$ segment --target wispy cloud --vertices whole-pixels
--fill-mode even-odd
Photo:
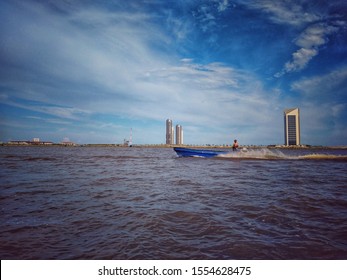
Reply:
[[[194,22],[198,22],[198,27],[203,33],[206,38],[206,42],[210,44],[215,44],[218,39],[217,31],[220,27],[219,22],[220,24],[220,18],[222,14],[226,11],[229,5],[229,0],[215,0],[213,1],[206,1],[201,5],[197,5],[195,9],[191,12],[194,18]]]
[[[218,3],[218,8],[217,8],[219,12],[223,12],[224,11],[228,8],[229,4],[229,0],[220,0]]]
[[[308,1],[299,1],[285,0],[281,1],[265,0],[247,1],[241,0],[240,2],[250,8],[263,11],[269,15],[269,19],[276,23],[281,24],[286,24],[299,27],[305,24],[314,22],[320,19],[321,17],[320,15],[312,11],[309,11],[302,6]]]
[[[25,118],[29,119],[36,120],[40,122],[42,122],[60,125],[65,126],[69,126],[71,123],[71,121],[60,119],[62,118],[47,118],[35,116],[28,116]]]
[[[22,100],[24,99],[17,100],[13,100],[12,98],[8,98],[0,103],[13,107],[24,109],[33,112],[42,113],[47,115],[54,116],[61,119],[70,120],[80,120],[84,118],[92,112],[76,108],[49,104],[34,102],[31,100]],[[27,117],[33,118],[37,118],[39,117],[29,116]]]
[[[144,21],[144,17],[139,14],[138,18],[142,24],[133,25],[134,20],[122,22],[123,12],[119,19],[116,13],[91,9],[86,12],[71,13],[67,16],[58,15],[41,6],[27,6],[23,7],[26,11],[19,21],[9,21],[8,30],[12,30],[16,37],[9,34],[4,34],[5,53],[10,65],[21,66],[20,71],[13,67],[8,67],[2,76],[4,86],[18,89],[10,94],[20,98],[31,98],[35,100],[72,107],[78,106],[103,112],[105,108],[100,108],[88,101],[97,100],[121,97],[125,99],[132,98],[134,93],[128,90],[128,85],[133,84],[134,78],[146,69],[162,64],[162,58],[159,52],[154,52],[150,49],[157,44],[165,46],[167,38],[155,27]],[[117,21],[111,23],[110,18],[117,18]],[[18,9],[17,14],[24,13],[22,9]],[[30,21],[32,25],[26,25],[26,21]],[[19,74],[21,78],[19,83],[17,78]]]
[[[319,54],[320,48],[324,46],[328,41],[330,36],[346,27],[346,22],[339,19],[342,17],[342,11],[345,9],[344,4],[336,2],[330,4],[320,5],[311,5],[310,1],[304,0],[294,1],[290,0],[278,1],[267,0],[247,1],[240,0],[239,2],[251,9],[259,10],[269,15],[268,19],[277,24],[282,25],[286,25],[297,30],[304,29],[298,37],[293,42],[299,49],[292,53],[292,59],[286,62],[282,70],[276,73],[274,77],[280,77],[287,73],[296,72],[303,70],[313,58]],[[340,10],[341,12],[335,12]]]
[[[346,93],[345,90],[347,86],[347,68],[343,67],[335,70],[323,75],[315,76],[308,78],[304,78],[299,80],[292,83],[291,88],[294,91],[300,92],[305,99],[309,100],[313,103],[320,102],[324,101],[324,103],[329,102],[341,102]]]
[[[292,54],[292,60],[285,63],[285,65],[282,71],[275,74],[275,77],[279,77],[287,73],[299,71],[305,68],[311,59],[312,59],[319,54],[319,48],[324,45],[328,42],[328,36],[339,31],[338,25],[335,25],[323,23],[316,23],[318,24],[311,25],[303,31],[295,41],[295,44],[300,48]],[[341,25],[341,23],[338,24]]]
[[[5,104],[62,119],[78,121],[87,120],[96,114],[108,114],[117,118],[145,119],[159,121],[171,116],[191,126],[197,125],[227,127],[249,123],[251,119],[256,119],[260,122],[269,120],[256,109],[260,106],[268,107],[264,99],[265,92],[260,81],[248,71],[240,70],[215,62],[204,64],[194,63],[193,59],[184,59],[171,55],[171,49],[161,53],[161,48],[166,48],[170,40],[157,26],[153,26],[150,18],[139,11],[132,19],[128,19],[129,15],[122,12],[108,11],[88,8],[84,11],[72,11],[67,15],[56,14],[42,6],[26,7],[31,12],[24,15],[21,23],[13,23],[13,29],[23,28],[24,32],[12,42],[5,36],[6,44],[21,44],[31,42],[28,46],[7,55],[15,63],[24,63],[36,72],[33,76],[24,68],[19,73],[22,77],[22,81],[12,80],[15,75],[9,75],[8,79],[1,81],[8,87],[14,89],[11,93],[11,100]],[[202,18],[212,26],[214,18],[207,9],[201,8]],[[33,17],[31,26],[25,26],[25,20],[28,16]],[[99,125],[100,129],[109,129],[115,122],[105,122],[111,125]],[[220,2],[219,11],[225,10],[227,2]],[[22,57],[21,62],[15,60],[18,54]],[[235,123],[230,123],[231,117],[235,117]],[[13,100],[28,100],[22,103]],[[38,75],[42,81],[37,81]]]

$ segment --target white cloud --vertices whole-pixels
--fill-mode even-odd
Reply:
[[[31,99],[26,100],[14,101],[9,98],[1,103],[9,106],[23,109],[34,112],[41,113],[56,117],[60,119],[71,120],[81,120],[87,116],[91,114],[91,111],[84,110],[74,107],[65,107],[54,105],[50,105],[43,103],[39,104],[35,102],[33,103]],[[41,117],[28,116],[26,117],[32,119],[37,118]]]
[[[61,125],[65,126],[69,126],[71,123],[71,121],[69,120],[64,120],[60,118],[46,118],[35,116],[28,116],[25,118],[30,119],[37,120],[37,121],[50,123],[53,124]]]
[[[319,23],[311,25],[304,30],[295,41],[296,45],[301,48],[296,51],[292,54],[292,60],[285,63],[284,68],[279,72],[275,74],[275,77],[280,77],[287,73],[299,71],[305,68],[312,59],[319,54],[319,48],[325,44],[326,44],[328,40],[328,36],[336,32],[340,29],[335,25],[330,25],[323,23]]]
[[[338,31],[338,28],[332,25],[328,25],[323,23],[319,23],[310,26],[304,30],[304,32],[300,34],[300,35],[295,42],[297,46],[308,49],[317,47],[323,45],[327,42],[327,36],[333,33]]]
[[[218,8],[217,8],[219,12],[224,12],[228,7],[229,3],[228,2],[230,1],[226,0],[220,0],[218,3]]]
[[[198,5],[196,10],[191,13],[195,18],[199,24],[199,28],[205,33],[213,33],[206,40],[211,43],[216,43],[217,37],[216,32],[213,32],[219,27],[218,23],[219,21],[220,15],[226,11],[229,5],[229,0],[216,0],[212,1],[208,1],[202,4],[203,5]]]
[[[199,127],[200,135],[185,130],[185,140],[193,142],[195,138],[203,143],[214,142],[212,133],[206,140],[204,130],[208,127],[226,132],[232,128],[233,133],[240,133],[240,128],[256,121],[258,125],[267,125],[274,117],[273,107],[278,107],[276,98],[269,100],[261,82],[249,72],[235,69],[219,63],[198,64],[189,58],[177,57],[174,51],[170,49],[170,40],[159,27],[151,24],[151,20],[139,12],[130,21],[127,14],[94,9],[71,11],[68,16],[54,13],[40,6],[24,5],[17,13],[22,20],[10,22],[9,30],[23,30],[13,42],[6,36],[2,37],[7,44],[13,44],[17,51],[8,53],[9,59],[23,71],[2,80],[3,85],[13,89],[12,93],[3,92],[3,96],[11,96],[5,104],[54,117],[56,121],[74,121],[93,131],[104,130],[107,136],[109,130],[124,130],[121,119],[127,119],[137,122],[142,120],[160,122],[170,117],[188,127]],[[93,119],[93,115],[112,116],[113,120],[106,119],[102,122]],[[205,10],[204,19],[213,22],[213,15]],[[251,141],[252,133],[243,136]]]
[[[320,15],[304,10],[303,6],[299,3],[289,0],[276,1],[270,0],[246,1],[241,0],[240,2],[250,8],[260,10],[269,14],[272,21],[279,24],[286,24],[294,26],[300,26],[304,24],[311,23],[320,19]]]
[[[296,29],[306,28],[304,30],[294,42],[300,48],[293,53],[292,54],[292,59],[286,62],[282,70],[274,75],[276,77],[281,77],[287,73],[296,72],[304,69],[313,58],[319,54],[319,49],[328,42],[329,36],[337,32],[342,28],[346,26],[346,22],[338,19],[339,15],[336,13],[332,15],[329,15],[329,4],[324,5],[324,8],[318,8],[319,5],[313,6],[309,2],[304,0],[294,1],[290,0],[276,1],[268,0],[246,1],[240,0],[239,2],[252,9],[260,10],[268,14],[271,21],[278,24],[284,25],[288,25]],[[334,3],[331,5],[339,5],[343,7],[342,1],[341,3]]]
[[[345,89],[347,85],[347,68],[344,67],[330,72],[326,74],[302,79],[293,83],[291,86],[292,90],[300,92],[304,98],[309,100],[319,102],[331,100],[338,100],[340,99],[335,97],[341,97],[345,95]]]
[[[302,48],[292,54],[292,61],[287,62],[285,65],[284,69],[284,73],[287,73],[302,70],[312,58],[318,54],[318,52],[316,49],[312,48],[310,49]]]

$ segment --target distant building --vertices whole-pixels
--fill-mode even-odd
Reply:
[[[30,143],[30,141],[26,140],[12,140],[8,142],[7,143],[7,144],[12,145],[29,145]]]
[[[74,142],[70,141],[71,140],[67,137],[64,137],[63,141],[60,143],[61,145],[68,146],[75,146],[76,144]]]
[[[14,140],[7,142],[7,144],[12,145],[53,145],[53,142],[47,141],[40,141],[38,138],[34,138],[32,141],[28,140]]]
[[[60,144],[64,146],[75,146],[77,145],[73,142],[69,141],[62,141]]]
[[[284,120],[285,140],[285,144],[286,146],[295,145],[300,145],[300,119],[299,108],[293,108],[291,109],[285,109],[284,112]]]
[[[176,125],[176,144],[178,145],[182,145],[183,143],[183,129],[181,125]]]
[[[132,127],[130,130],[130,136],[128,141],[128,139],[124,139],[124,143],[123,146],[133,147],[132,146]]]
[[[166,121],[166,144],[174,144],[174,129],[172,124],[172,120],[168,119]]]

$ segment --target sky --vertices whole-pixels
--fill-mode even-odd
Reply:
[[[205,0],[99,0],[50,0],[44,1],[0,0],[0,141],[41,139],[58,143],[67,139],[76,143],[121,143],[132,134],[133,144],[165,144],[166,118],[183,127],[185,144],[231,144],[235,138],[242,145],[261,145],[284,144],[284,130],[283,111],[288,108],[300,108],[301,143],[312,145],[347,145],[347,2],[343,0]]]

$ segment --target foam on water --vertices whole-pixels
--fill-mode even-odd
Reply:
[[[307,155],[299,156],[296,158],[301,159],[318,159],[335,160],[347,160],[347,156],[343,155],[339,155],[325,154],[309,154]]]
[[[276,160],[332,160],[347,160],[347,155],[322,154],[313,153],[305,155],[290,155],[286,154],[279,150],[265,148],[259,149],[245,149],[245,148],[237,152],[232,152],[218,155],[219,158],[236,159],[253,159]]]
[[[291,156],[286,155],[282,152],[278,150],[272,150],[265,148],[261,148],[263,149],[243,149],[238,152],[231,152],[226,154],[222,154],[217,157],[221,157],[224,158],[247,159],[293,159],[293,157]]]

